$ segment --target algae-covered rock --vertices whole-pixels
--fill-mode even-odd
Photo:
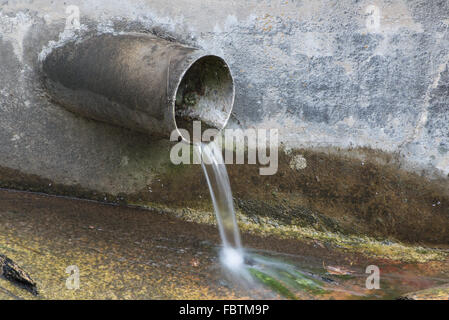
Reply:
[[[257,279],[265,285],[274,291],[278,293],[284,297],[293,300],[297,300],[297,296],[293,293],[285,286],[279,281],[275,279],[269,275],[254,268],[249,268],[249,271],[254,278]]]

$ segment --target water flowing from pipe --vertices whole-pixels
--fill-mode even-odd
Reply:
[[[209,143],[202,143],[198,146],[202,161],[202,166],[208,185],[216,216],[218,226],[223,245],[223,250],[221,254],[222,263],[231,270],[237,271],[244,264],[243,251],[241,243],[240,234],[236,219],[229,179],[224,161],[222,155],[221,150],[214,141]]]
[[[238,280],[239,284],[249,287],[262,283],[270,288],[282,296],[292,299],[296,299],[295,294],[290,290],[304,290],[318,292],[323,290],[320,284],[297,269],[293,266],[277,260],[267,258],[245,251],[242,245],[234,207],[232,194],[229,179],[221,150],[215,142],[196,144],[195,149],[199,153],[203,170],[206,178],[214,208],[218,226],[223,245],[220,255],[220,261],[233,278]]]

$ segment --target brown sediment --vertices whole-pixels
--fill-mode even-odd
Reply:
[[[0,190],[0,249],[30,273],[39,285],[39,296],[35,296],[0,278],[0,298],[53,299],[227,299],[267,297],[264,292],[252,289],[250,293],[232,285],[221,273],[217,257],[217,246],[221,243],[217,227],[184,221],[159,212],[114,206],[92,202],[19,192]],[[315,273],[325,275],[324,266],[335,266],[356,271],[357,277],[337,280],[343,290],[332,293],[332,297],[338,299],[354,298],[352,292],[358,292],[369,298],[394,298],[406,293],[439,285],[440,279],[449,279],[448,259],[417,264],[366,256],[354,251],[342,251],[325,242],[308,239],[281,239],[275,235],[257,236],[244,232],[242,239],[247,248],[257,249],[258,254],[271,255]],[[365,268],[372,263],[382,269],[382,288],[374,293],[365,289]],[[74,291],[66,287],[67,274],[66,267],[76,265],[80,272],[80,288]],[[319,299],[329,298],[329,295],[305,296],[300,298]],[[280,298],[271,294],[270,298]]]

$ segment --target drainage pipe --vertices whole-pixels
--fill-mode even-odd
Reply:
[[[230,69],[223,59],[200,50],[162,39],[152,35],[132,33],[119,35],[106,34],[92,37],[80,42],[73,42],[54,49],[43,61],[46,87],[56,101],[69,110],[82,116],[139,131],[155,136],[169,137],[173,130],[177,130],[179,135],[187,142],[191,142],[193,120],[201,121],[203,132],[207,127],[222,129],[226,124],[232,111],[235,93],[234,83]],[[187,136],[180,129],[187,129],[191,135]]]

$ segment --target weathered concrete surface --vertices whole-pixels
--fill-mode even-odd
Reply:
[[[289,148],[330,152],[342,156],[348,153],[360,162],[360,167],[368,161],[385,164],[368,149],[375,149],[388,155],[397,168],[437,180],[438,188],[422,195],[436,200],[425,204],[426,224],[447,230],[449,205],[437,197],[447,198],[449,166],[449,100],[448,95],[449,67],[449,1],[402,0],[350,1],[282,1],[270,0],[233,2],[177,0],[167,5],[166,1],[105,1],[70,1],[80,9],[81,25],[79,31],[65,30],[67,17],[66,7],[69,3],[46,0],[20,1],[9,0],[0,4],[0,166],[6,171],[13,170],[23,176],[24,184],[0,175],[1,184],[16,188],[27,188],[27,177],[33,175],[38,181],[33,189],[61,193],[52,186],[77,186],[81,191],[73,195],[90,195],[94,192],[98,198],[120,197],[168,187],[163,178],[177,172],[168,163],[170,144],[166,141],[152,141],[143,135],[75,116],[51,101],[42,86],[39,60],[54,47],[85,33],[131,31],[150,32],[224,56],[234,73],[237,92],[232,126],[278,128],[282,142]],[[371,191],[364,196],[378,204],[357,207],[357,197],[346,196],[339,204],[350,218],[353,211],[361,224],[380,215],[383,221],[390,221],[397,208]],[[200,176],[192,173],[192,180],[182,180],[186,192]],[[370,181],[361,176],[355,185],[370,187]],[[400,206],[403,214],[413,207],[406,203],[407,195]],[[392,183],[393,192],[399,196],[403,190]],[[397,224],[385,223],[397,236]],[[320,194],[327,190],[324,184],[318,182]],[[410,221],[421,221],[417,210]],[[441,232],[437,241],[447,243]],[[307,161],[298,166],[307,170]],[[150,200],[164,204],[163,198]],[[384,208],[377,208],[381,201],[386,204]],[[423,191],[428,181],[422,179]],[[299,198],[309,196],[300,192]],[[436,219],[431,213],[437,209]],[[249,192],[247,199],[255,198]]]

